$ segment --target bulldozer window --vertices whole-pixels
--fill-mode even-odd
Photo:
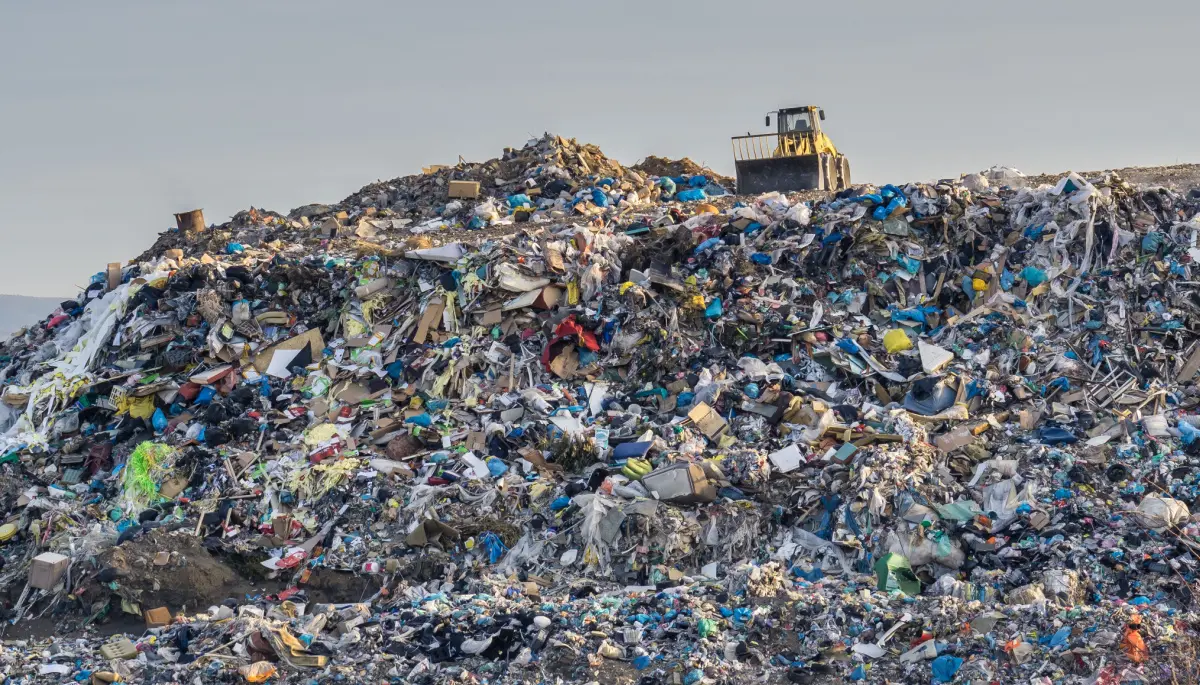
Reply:
[[[785,127],[785,131],[792,132],[808,132],[813,131],[811,115],[809,112],[798,112],[794,113],[788,113],[784,115]]]

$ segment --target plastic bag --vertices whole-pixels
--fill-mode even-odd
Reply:
[[[1030,287],[1036,287],[1047,280],[1047,275],[1043,270],[1030,266],[1026,266],[1020,273],[1020,277],[1026,281]]]
[[[988,179],[979,174],[968,174],[963,176],[961,182],[963,186],[969,190],[976,192],[987,189],[990,185]]]
[[[686,202],[701,201],[707,199],[708,195],[702,188],[692,188],[675,193],[677,201]]]
[[[786,218],[795,222],[803,226],[809,225],[811,218],[811,209],[805,203],[798,203],[789,209],[786,214]]]
[[[1126,627],[1124,638],[1121,644],[1121,648],[1133,663],[1142,663],[1148,658],[1148,650],[1143,639],[1139,633],[1131,627]]]
[[[886,351],[892,354],[912,349],[913,346],[911,341],[903,329],[891,329],[886,332],[883,337],[883,341]]]
[[[1180,525],[1190,517],[1190,512],[1186,504],[1178,500],[1157,495],[1148,495],[1141,502],[1132,516],[1142,527],[1158,531],[1163,531],[1170,527]]]
[[[277,673],[274,665],[266,661],[259,661],[239,668],[239,673],[250,683],[261,683],[266,681]]]
[[[500,219],[498,208],[493,198],[488,198],[476,206],[474,210],[474,216],[485,222],[494,222]]]
[[[1182,442],[1186,445],[1192,444],[1200,434],[1200,430],[1184,420],[1179,421],[1177,426],[1182,438]]]
[[[934,659],[931,665],[933,676],[933,681],[940,683],[948,683],[953,681],[955,676],[963,664],[963,659],[949,655],[942,655]]]
[[[159,433],[165,431],[168,425],[168,421],[162,408],[156,408],[152,417],[152,424],[155,431]]]

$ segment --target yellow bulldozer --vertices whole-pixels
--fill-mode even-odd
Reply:
[[[772,113],[776,118],[776,133],[733,137],[732,142],[735,160],[738,193],[753,194],[773,191],[788,192],[802,190],[841,190],[850,187],[850,172],[848,159],[840,153],[821,129],[821,122],[826,118],[823,109],[811,105],[777,110],[766,115],[766,126],[770,127]]]

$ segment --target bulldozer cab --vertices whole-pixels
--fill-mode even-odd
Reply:
[[[805,190],[840,190],[850,186],[849,161],[840,153],[822,130],[821,123],[826,117],[823,109],[812,105],[782,109],[766,114],[765,125],[771,127],[771,113],[776,116],[776,133],[733,137],[733,143],[739,192],[746,193]]]
[[[820,128],[818,120],[824,116],[823,110],[809,106],[780,110],[776,112],[778,132],[781,135],[793,133],[808,133],[819,132]],[[767,114],[767,125],[770,125],[770,115]],[[819,112],[819,116],[814,119],[814,112]]]

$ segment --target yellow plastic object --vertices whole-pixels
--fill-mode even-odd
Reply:
[[[901,329],[891,329],[884,334],[883,340],[885,348],[888,353],[895,353],[907,350],[912,349],[913,345],[905,332]]]
[[[977,292],[983,292],[987,290],[988,286],[987,282],[981,279],[975,278],[977,279],[972,279],[972,288]]]
[[[714,205],[707,203],[701,203],[696,208],[696,213],[698,214],[702,213],[719,214],[720,210]]]
[[[12,538],[17,532],[17,528],[14,524],[8,523],[0,526],[0,542],[6,542]]]

